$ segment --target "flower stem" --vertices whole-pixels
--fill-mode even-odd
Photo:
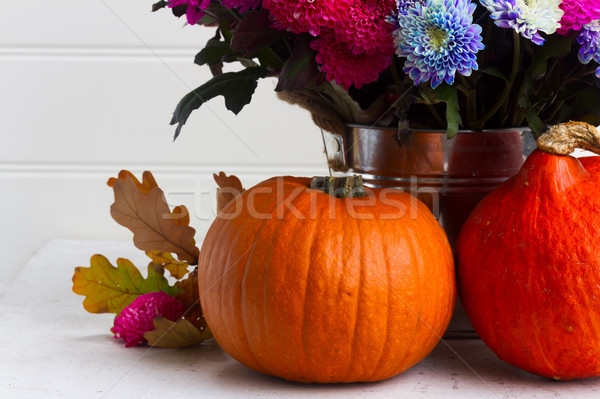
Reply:
[[[430,112],[438,124],[440,128],[442,128],[447,125],[446,124],[437,110],[436,110],[434,105],[430,104],[426,105],[428,106]]]
[[[503,91],[498,100],[490,110],[484,115],[473,123],[473,128],[482,128],[485,124],[502,106],[507,100],[519,69],[520,53],[520,38],[519,33],[513,31],[513,60],[510,75],[506,83]]]
[[[469,83],[465,76],[460,75],[459,79],[464,87],[457,86],[458,90],[465,95],[466,99],[467,112],[466,115],[466,122],[465,126],[470,128],[472,126],[471,123],[475,120],[477,113],[477,106],[476,102],[477,96],[476,97],[477,91]]]

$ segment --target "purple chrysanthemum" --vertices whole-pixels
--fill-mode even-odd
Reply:
[[[593,59],[596,63],[600,63],[600,20],[596,20],[582,26],[580,35],[578,36],[577,40],[581,47],[578,53],[578,57],[581,63],[585,64],[589,63]],[[600,67],[598,67],[595,73],[596,77],[600,79]]]
[[[145,332],[154,330],[153,321],[155,317],[162,317],[172,321],[176,321],[182,316],[183,310],[183,306],[181,302],[174,297],[167,294],[161,291],[144,294],[139,296],[129,305],[122,310],[116,317],[114,321],[114,325],[111,330],[114,334],[115,339],[123,339],[126,343],[126,347],[136,346],[146,342],[143,336]]]
[[[173,8],[178,6],[187,5],[186,15],[188,23],[192,26],[206,14],[202,10],[206,9],[210,4],[212,0],[170,0],[168,7]]]
[[[534,1],[522,0],[480,0],[480,3],[490,11],[492,20],[495,20],[495,24],[503,28],[511,28],[537,45],[542,45],[545,40],[539,32],[550,34],[554,33],[560,26],[559,22],[564,13],[559,6],[562,0],[538,0]]]
[[[399,28],[394,33],[397,56],[406,57],[404,70],[416,84],[431,80],[431,85],[434,89],[443,81],[449,84],[453,83],[456,72],[468,77],[473,70],[477,69],[476,53],[484,48],[481,35],[482,28],[478,25],[472,23],[472,14],[477,6],[468,0],[427,0],[424,5],[416,4],[414,8],[408,9],[406,14],[398,13]]]
[[[261,4],[263,0],[222,0],[221,2],[224,7],[228,9],[239,8],[240,13],[244,13],[250,9],[254,10],[258,8]]]
[[[420,5],[424,5],[426,1],[427,0],[397,0],[397,4],[398,12],[405,14],[409,9],[414,8],[417,4]]]

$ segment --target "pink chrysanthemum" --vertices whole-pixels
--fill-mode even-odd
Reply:
[[[590,23],[592,21],[600,18],[600,0],[562,0],[559,6],[565,13],[560,21],[560,28],[556,31],[560,34],[565,35],[571,30],[580,31],[583,25]]]
[[[349,48],[347,43],[336,40],[335,35],[333,31],[323,30],[319,39],[317,39],[311,42],[311,47],[318,52],[316,60],[321,66],[321,71],[326,73],[327,80],[334,81],[348,90],[353,84],[356,88],[361,88],[363,84],[371,83],[377,80],[380,73],[391,65],[392,59],[391,55],[378,53],[372,54],[363,53],[359,54],[353,54]]]
[[[168,7],[173,8],[178,6],[187,5],[186,15],[188,23],[192,26],[206,14],[202,10],[206,9],[210,4],[212,0],[170,0]]]
[[[321,27],[328,27],[333,28],[336,22],[340,20],[348,6],[350,0],[263,0],[262,6],[269,10],[273,23],[274,28],[282,30],[287,30],[297,33],[302,33],[307,32],[315,36],[319,35]]]
[[[243,13],[251,9],[253,10],[258,8],[261,4],[262,0],[222,0],[221,2],[224,7],[228,9],[239,8],[240,13]]]
[[[396,8],[396,0],[352,0],[351,4],[346,10],[344,17],[336,24],[335,29],[338,40],[345,41],[350,44],[353,53],[358,54],[365,52],[369,54],[380,53],[393,54],[394,50],[392,32],[396,27],[387,21],[387,17],[391,17]]]
[[[123,339],[126,343],[126,347],[136,346],[146,342],[143,336],[145,332],[154,330],[153,319],[160,316],[169,320],[174,321],[178,320],[183,315],[183,306],[181,302],[174,297],[167,294],[161,291],[144,294],[139,296],[129,305],[123,309],[115,319],[113,328],[111,330],[114,334],[115,339]]]

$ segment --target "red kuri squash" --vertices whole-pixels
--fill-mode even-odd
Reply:
[[[517,175],[507,181],[483,200],[470,215],[462,230],[457,245],[460,294],[465,310],[477,333],[500,358],[529,372],[557,379],[571,379],[600,375],[600,156],[579,159],[566,155],[578,147],[599,152],[600,136],[594,127],[583,123],[572,122],[553,127],[538,140],[538,149],[531,154]]]
[[[452,255],[445,234],[426,206],[407,194],[393,190],[373,190],[369,196],[347,197],[361,189],[361,182],[338,198],[311,187],[311,180],[304,178],[278,177],[263,182],[241,194],[221,211],[206,235],[199,259],[200,298],[207,321],[219,345],[231,356],[247,366],[261,372],[296,381],[326,383],[382,380],[394,376],[418,362],[432,350],[448,325],[454,305],[456,290]],[[326,178],[326,186],[334,181]]]

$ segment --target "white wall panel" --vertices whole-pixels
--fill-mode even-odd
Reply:
[[[35,251],[51,238],[130,240],[132,236],[129,231],[112,220],[109,208],[113,201],[113,192],[106,184],[109,177],[117,175],[118,171],[109,167],[99,168],[76,167],[63,170],[58,167],[49,167],[42,171],[31,167],[11,171],[6,168],[0,171],[0,252],[2,256],[0,283],[9,281],[15,277]],[[184,204],[190,212],[190,225],[197,230],[196,241],[200,244],[215,215],[215,184],[212,178],[213,168],[192,168],[184,171],[174,168],[163,170],[157,168],[154,174],[171,206]],[[230,168],[227,172],[237,174],[247,188],[273,175],[270,168],[244,168]],[[319,168],[287,169],[286,173],[297,175],[312,175],[324,172]],[[136,176],[141,177],[142,169],[132,169]]]
[[[311,165],[322,161],[320,132],[311,122],[307,112],[277,100],[273,91],[274,79],[262,81],[254,101],[236,117],[225,108],[222,98],[215,98],[193,114],[178,140],[173,143],[174,127],[168,125],[173,110],[180,97],[209,77],[207,71],[195,65],[169,60],[169,70],[161,61],[113,57],[24,57],[0,57],[0,76],[11,76],[1,83],[0,116],[3,132],[12,136],[9,145],[0,147],[0,158],[5,162],[79,162],[94,163],[111,161],[146,162],[150,159],[159,164],[270,164],[282,163]]]
[[[0,17],[0,37],[3,46],[46,47],[111,48],[150,47],[154,49],[164,47],[187,47],[197,51],[201,45],[213,35],[212,30],[201,27],[191,27],[186,25],[185,17],[178,19],[173,16],[170,10],[164,9],[152,14],[151,5],[159,0],[62,0],[58,1],[38,0],[3,2]]]
[[[152,170],[173,206],[183,202],[189,209],[200,240],[212,220],[214,191],[211,174],[221,170],[239,175],[247,187],[275,174],[311,175],[327,173],[319,128],[315,128],[306,112],[276,100],[273,80],[262,80],[251,104],[236,117],[225,109],[222,99],[211,101],[191,117],[178,140],[172,141],[174,130],[168,123],[178,99],[210,77],[208,70],[193,64],[193,56],[213,33],[212,29],[184,26],[184,19],[176,20],[168,10],[153,14],[149,11],[153,1],[129,0],[65,0],[58,2],[31,0],[27,2],[6,2],[0,14],[0,135],[0,252],[4,255],[0,270],[0,282],[10,281],[38,247],[51,238],[130,239],[130,233],[110,219],[109,212],[113,192],[104,183],[121,169],[130,169],[140,175],[143,170]]]

